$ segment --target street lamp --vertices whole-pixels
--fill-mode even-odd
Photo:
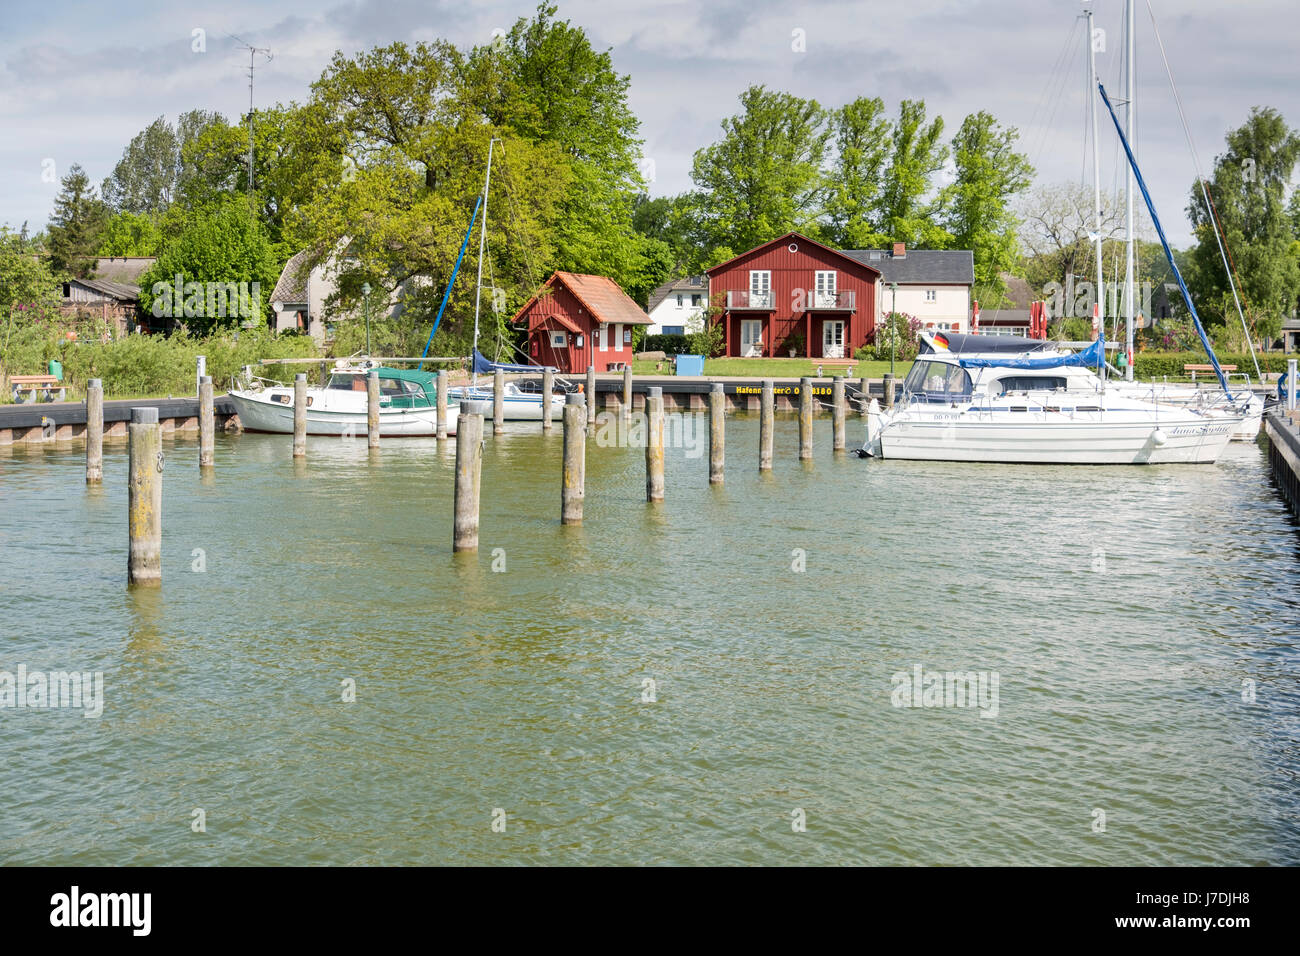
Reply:
[[[897,282],[890,282],[890,288],[892,295],[892,300],[891,313],[889,319],[889,327],[891,346],[891,382],[895,374],[896,330],[895,326],[896,308]]]
[[[363,301],[363,310],[365,315],[366,327],[366,353],[368,359],[370,355],[370,318],[369,297],[371,290],[371,285],[367,282],[362,285]]]

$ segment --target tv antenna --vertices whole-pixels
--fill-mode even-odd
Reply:
[[[248,118],[249,134],[248,157],[248,186],[250,197],[254,189],[254,115],[253,98],[255,63],[256,56],[260,54],[269,62],[273,57],[272,51],[268,48],[260,48],[253,45],[232,34],[226,34],[249,51],[249,109]]]

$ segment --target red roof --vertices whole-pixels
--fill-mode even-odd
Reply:
[[[512,321],[519,321],[525,312],[538,300],[545,290],[557,283],[563,284],[579,301],[596,321],[608,324],[650,325],[653,320],[626,294],[616,282],[608,277],[556,271],[536,294],[517,312]],[[566,324],[559,316],[554,317]]]
[[[719,264],[705,270],[705,274],[710,276],[734,262],[767,247],[792,240],[797,240],[811,245],[838,256],[858,266],[879,274],[880,270],[847,254],[845,251],[833,248],[796,232],[789,232],[782,236],[759,245],[735,256]]]

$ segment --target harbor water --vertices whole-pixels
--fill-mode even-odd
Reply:
[[[81,444],[0,447],[0,672],[102,672],[102,715],[42,707],[0,708],[0,862],[11,864],[1300,864],[1300,536],[1271,483],[1261,448],[1236,444],[1219,466],[1073,468],[866,461],[830,453],[830,421],[818,420],[814,462],[799,463],[794,419],[777,420],[775,471],[757,473],[758,416],[728,418],[726,484],[710,488],[704,446],[667,448],[666,503],[646,504],[643,451],[589,440],[584,524],[559,525],[561,432],[525,423],[484,443],[480,552],[451,555],[454,443],[387,439],[373,458],[362,440],[309,438],[306,463],[291,461],[291,436],[217,436],[215,474],[200,478],[196,439],[165,439],[162,589],[126,589],[126,445],[105,446],[103,489],[86,490]],[[912,693],[944,673],[977,675],[981,692],[962,699]],[[696,426],[669,435],[704,438],[703,416],[669,416]]]

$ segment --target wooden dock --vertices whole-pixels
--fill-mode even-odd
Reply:
[[[1278,487],[1293,512],[1300,517],[1300,411],[1294,411],[1288,414],[1284,409],[1279,408],[1265,415],[1264,428],[1269,441],[1269,456],[1274,478]]]
[[[84,402],[69,402],[0,405],[0,446],[23,442],[69,441],[85,439],[88,406]],[[200,400],[197,396],[183,398],[113,400],[103,402],[103,437],[107,440],[115,439],[126,440],[132,408],[148,407],[157,409],[163,436],[179,431],[198,435],[200,426]],[[225,395],[213,398],[214,426],[221,429],[232,419],[237,418],[233,402]]]

